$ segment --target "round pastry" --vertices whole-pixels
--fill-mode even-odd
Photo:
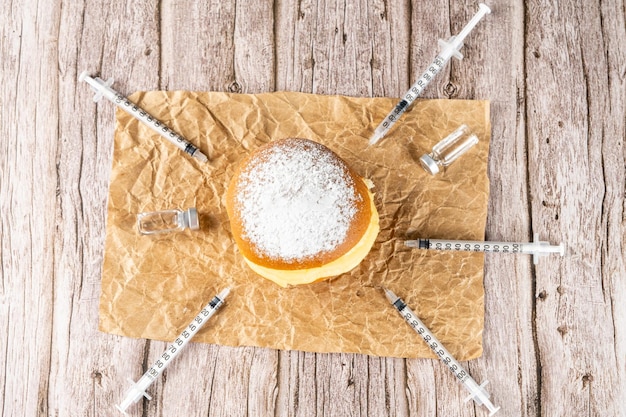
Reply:
[[[358,265],[369,252],[379,231],[378,215],[367,182],[351,170],[343,160],[328,148],[318,143],[305,139],[290,138],[271,142],[255,151],[240,163],[230,183],[226,196],[226,206],[234,238],[246,262],[255,272],[283,286],[303,284],[345,273]]]

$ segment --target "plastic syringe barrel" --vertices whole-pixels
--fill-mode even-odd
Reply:
[[[370,137],[369,145],[373,145],[383,138],[386,134],[403,114],[411,105],[416,98],[420,96],[423,91],[430,82],[441,70],[450,59],[453,56],[460,59],[464,56],[458,51],[463,45],[463,41],[484,15],[490,13],[490,8],[483,3],[480,3],[479,10],[457,36],[452,36],[448,41],[439,40],[441,51],[427,69],[405,94],[400,101],[375,130],[374,134]]]
[[[80,81],[87,82],[95,92],[93,99],[96,103],[103,97],[107,99],[117,106],[145,124],[145,125],[165,139],[186,153],[202,162],[207,162],[208,158],[199,149],[184,138],[166,126],[157,119],[115,90],[111,86],[114,80],[110,79],[105,81],[98,77],[91,78],[85,70],[79,77]]]
[[[404,95],[400,101],[375,130],[374,134],[370,140],[369,144],[372,145],[378,142],[393,126],[411,105],[415,99],[419,97],[425,88],[429,85],[431,80],[437,75],[449,60],[452,55],[439,54],[427,69]]]
[[[490,416],[496,413],[500,408],[495,406],[489,399],[489,393],[483,388],[487,383],[487,381],[479,385],[450,353],[430,330],[426,326],[402,299],[389,290],[385,288],[385,294],[388,300],[409,325],[419,334],[429,347],[448,368],[470,393],[466,401],[472,399],[479,405],[483,405],[490,410]]]
[[[144,375],[136,382],[129,380],[132,384],[126,392],[124,398],[120,404],[116,406],[118,410],[125,414],[128,407],[137,402],[143,397],[151,399],[146,390],[177,356],[181,353],[183,349],[193,337],[216,312],[222,305],[230,292],[228,287],[217,295],[208,303],[170,346],[166,350]]]
[[[534,242],[508,242],[486,241],[451,240],[441,239],[427,239],[419,238],[415,240],[407,240],[404,242],[405,246],[420,249],[424,249],[450,251],[465,251],[495,253],[528,254],[533,255],[533,261],[536,265],[540,256],[546,256],[552,253],[557,253],[563,256],[565,252],[564,244],[552,245],[548,242],[539,240],[538,234],[534,234]]]

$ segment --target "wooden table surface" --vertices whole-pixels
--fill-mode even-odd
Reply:
[[[192,90],[254,93],[283,90],[368,97],[400,97],[435,57],[438,38],[458,33],[479,7],[477,2],[370,0],[234,1],[17,1],[3,2],[0,23],[0,416],[112,416],[130,377],[137,378],[165,350],[165,343],[116,336],[97,332],[99,294],[114,124],[114,106],[107,102],[93,104],[89,88],[76,80],[83,70],[115,79],[115,87],[126,95],[137,90]],[[452,61],[427,89],[423,98],[490,99],[492,130],[489,170],[491,185],[485,240],[529,241],[537,232],[543,240],[567,245],[566,257],[550,256],[533,265],[529,256],[486,256],[484,356],[463,364],[477,381],[490,380],[488,388],[502,416],[626,416],[626,202],[625,197],[626,33],[624,0],[550,1],[492,1],[492,11],[467,38],[463,61]],[[192,344],[151,388],[153,398],[129,409],[132,416],[487,416],[485,409],[462,401],[467,393],[438,360],[405,360],[350,354],[324,354]]]

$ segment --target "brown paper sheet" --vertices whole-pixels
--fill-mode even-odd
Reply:
[[[383,98],[357,98],[285,92],[250,95],[241,94],[151,91],[136,93],[130,99],[195,144],[211,159],[204,165],[183,153],[123,111],[118,109],[109,197],[99,327],[101,331],[138,338],[172,341],[215,294],[227,286],[233,289],[224,307],[197,335],[193,341],[235,346],[256,346],[318,352],[347,352],[407,358],[435,357],[419,336],[408,326],[386,300],[380,286],[386,286],[401,296],[459,361],[479,357],[482,351],[483,307],[483,255],[478,253],[448,253],[404,248],[403,239],[420,237],[483,240],[489,190],[487,163],[490,133],[488,101],[420,100],[376,147],[366,147],[371,133],[398,100]],[[357,268],[332,280],[286,289],[254,274],[245,264],[232,239],[224,202],[225,190],[239,159],[268,141],[288,137],[303,137],[325,144],[347,161],[360,175],[373,181],[382,229],[370,254]],[[461,123],[468,124],[481,141],[443,173],[433,177],[420,168],[418,158]],[[158,236],[140,236],[136,229],[136,217],[140,212],[197,206],[202,229]]]

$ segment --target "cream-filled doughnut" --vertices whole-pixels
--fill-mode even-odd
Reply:
[[[328,148],[318,143],[305,139],[290,138],[271,142],[255,151],[240,163],[230,183],[226,196],[226,206],[234,239],[249,266],[257,273],[283,286],[302,284],[341,274],[357,266],[369,252],[379,231],[378,216],[371,193],[365,180],[351,170],[343,160]]]

